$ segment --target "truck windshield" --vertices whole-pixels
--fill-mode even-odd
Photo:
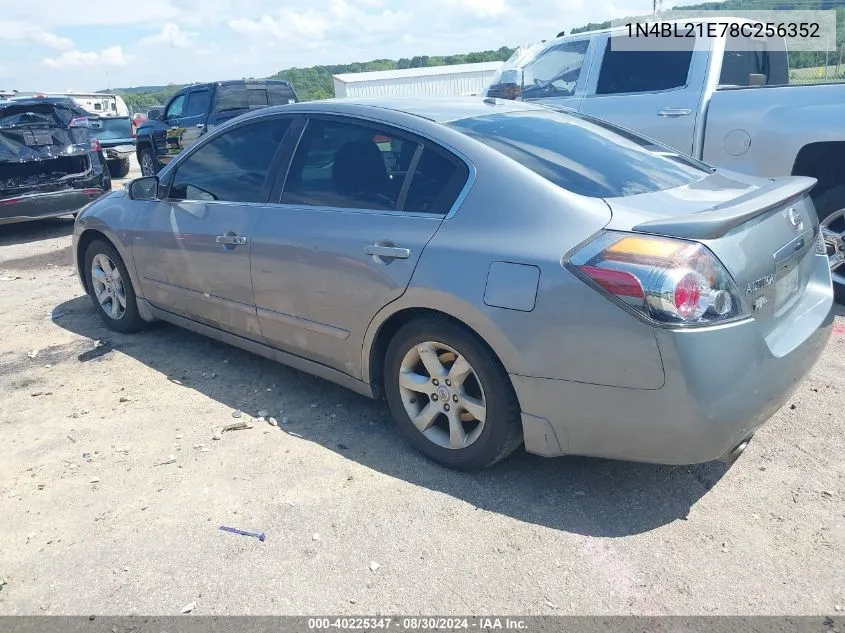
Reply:
[[[252,86],[240,84],[218,86],[216,96],[215,111],[220,112],[231,110],[259,108],[269,106],[281,105],[296,102],[295,92],[286,84],[272,84]]]
[[[580,195],[606,198],[630,196],[683,186],[704,179],[713,169],[679,153],[674,150],[615,126],[579,115],[544,109],[495,114],[453,121],[447,124],[498,151],[562,188]]]

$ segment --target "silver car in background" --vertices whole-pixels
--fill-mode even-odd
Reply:
[[[338,100],[275,107],[244,115],[208,135],[155,176],[140,179],[87,207],[77,218],[72,243],[82,283],[108,327],[130,333],[159,318],[334,381],[370,397],[385,395],[401,436],[426,456],[449,467],[468,470],[489,466],[519,447],[544,456],[575,454],[674,464],[736,458],[754,432],[783,404],[820,355],[831,332],[832,285],[818,222],[808,194],[815,180],[801,177],[767,180],[719,171],[647,139],[593,119],[520,102],[472,99]]]

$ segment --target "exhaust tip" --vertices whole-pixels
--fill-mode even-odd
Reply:
[[[753,435],[743,440],[739,444],[729,451],[722,457],[721,456],[720,461],[730,464],[736,461],[748,446],[753,436]]]

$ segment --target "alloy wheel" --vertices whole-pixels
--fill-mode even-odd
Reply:
[[[114,320],[120,320],[126,313],[127,302],[125,289],[119,269],[107,255],[100,253],[94,257],[91,266],[91,277],[95,296],[104,313]]]
[[[834,283],[845,285],[845,207],[830,214],[820,222],[822,234],[829,260],[831,273]]]
[[[152,157],[148,153],[144,152],[141,157],[141,170],[143,176],[151,176],[155,175],[155,168]]]
[[[482,433],[487,415],[487,401],[479,379],[470,363],[454,349],[442,343],[428,341],[417,344],[404,355],[399,372],[399,386],[400,396],[405,409],[413,424],[421,434],[436,445],[450,449],[462,449],[474,443]]]

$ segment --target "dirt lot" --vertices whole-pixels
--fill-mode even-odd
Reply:
[[[393,431],[384,403],[366,400],[333,385],[164,324],[132,337],[106,331],[81,289],[70,261],[71,219],[0,228],[0,438],[0,584],[0,614],[173,614],[192,602],[198,614],[384,613],[821,614],[845,608],[845,323],[843,318],[822,360],[784,409],[760,432],[737,464],[674,468],[575,458],[547,460],[519,453],[481,475],[446,472],[406,449]],[[288,423],[275,427],[253,421],[253,428],[214,435],[224,425],[258,416],[261,409]],[[223,524],[267,533],[264,541],[219,531]]]

